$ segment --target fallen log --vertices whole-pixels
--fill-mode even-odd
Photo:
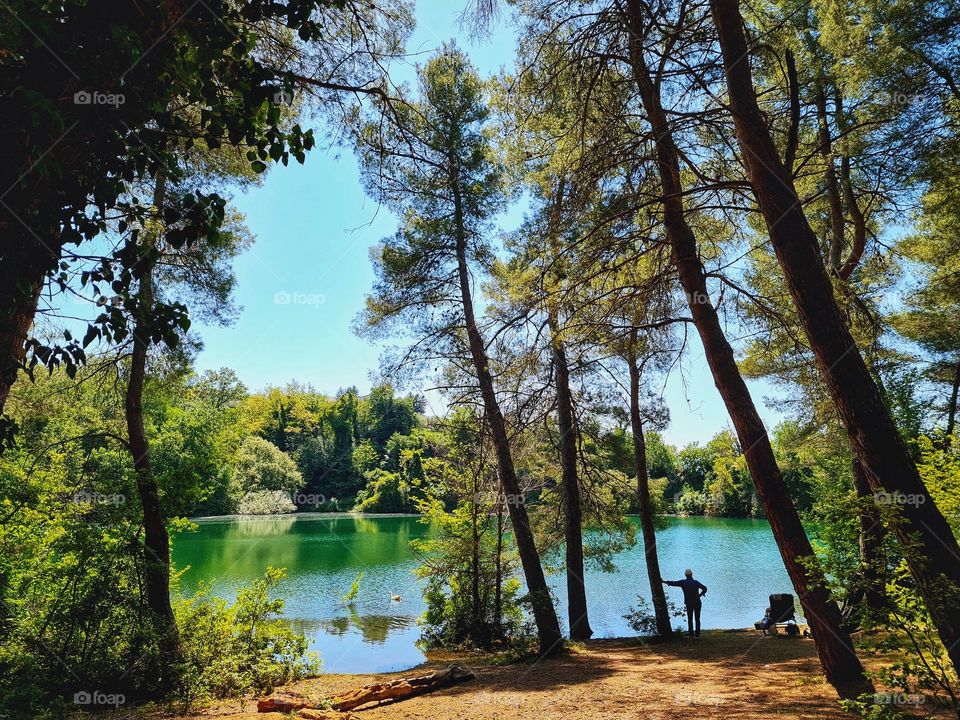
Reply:
[[[398,679],[390,682],[369,684],[344,694],[329,699],[329,708],[338,711],[347,711],[369,703],[387,700],[399,701],[451,686],[475,678],[474,673],[468,669],[454,665],[424,675]]]
[[[298,693],[287,691],[276,691],[268,696],[259,700],[257,704],[258,712],[263,713],[273,712],[286,713],[293,712],[302,708],[307,708],[315,706],[315,703],[306,697]]]

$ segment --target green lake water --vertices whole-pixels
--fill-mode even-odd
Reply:
[[[212,583],[214,593],[232,600],[238,587],[262,575],[267,566],[286,567],[287,575],[277,592],[285,601],[285,617],[309,638],[312,648],[321,655],[325,672],[359,673],[403,670],[424,660],[416,644],[419,634],[417,619],[425,609],[409,541],[428,532],[416,517],[301,514],[292,516],[204,519],[196,532],[183,533],[174,538],[173,557],[177,569],[188,568],[181,579],[181,592],[191,595],[200,581]],[[709,589],[703,608],[704,628],[746,628],[763,615],[769,593],[793,591],[766,521],[742,519],[669,518],[667,528],[657,533],[661,570],[667,579],[679,579],[688,566]],[[634,635],[623,617],[639,594],[650,599],[639,532],[637,546],[614,557],[617,571],[610,573],[588,568],[586,578],[590,620],[596,638]],[[561,573],[548,578],[558,600],[561,623],[565,620],[565,583]],[[344,607],[341,600],[359,571],[365,573],[352,608]],[[683,599],[678,589],[668,587],[668,597],[679,605]]]

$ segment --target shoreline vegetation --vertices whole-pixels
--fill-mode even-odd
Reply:
[[[317,518],[359,517],[364,518],[403,517],[419,518],[424,517],[424,513],[384,512],[364,512],[352,510],[336,511],[312,511],[299,509],[288,513],[256,514],[231,514],[187,517],[186,520],[190,522],[199,522],[225,520],[261,519],[294,517]],[[766,518],[760,517],[734,517],[669,513],[658,513],[658,518],[686,518],[697,517],[740,520],[754,520],[767,522]],[[623,517],[630,518],[639,518],[640,514],[626,512]]]

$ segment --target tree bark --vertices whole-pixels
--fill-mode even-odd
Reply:
[[[946,431],[949,443],[949,436],[952,436],[954,432],[958,402],[958,396],[960,396],[960,361],[955,365],[954,376],[948,409],[948,413]]]
[[[340,712],[352,710],[368,703],[389,700],[397,701],[417,696],[476,678],[474,673],[466,668],[452,665],[423,675],[399,679],[383,683],[376,683],[363,686],[357,689],[329,699],[329,707]]]
[[[851,175],[851,158],[848,150],[844,149],[841,160],[840,169],[840,180],[843,190],[844,197],[853,227],[853,241],[847,257],[841,266],[835,270],[837,277],[843,280],[848,280],[861,261],[866,248],[867,232],[866,219],[857,199]],[[838,129],[844,137],[845,145],[847,126],[844,115],[842,94],[838,89],[836,99],[836,112]]]
[[[498,500],[496,513],[497,533],[495,567],[494,613],[494,622],[498,638],[502,632],[502,618],[503,606],[502,599],[503,577],[503,543],[505,528],[502,506]]]
[[[703,267],[698,258],[696,240],[685,216],[678,150],[659,96],[659,86],[653,82],[643,51],[645,14],[643,0],[627,0],[630,60],[643,105],[655,137],[658,173],[660,177],[665,230],[682,285],[715,382],[733,423],[749,469],[785,565],[813,634],[822,668],[827,679],[842,697],[855,697],[871,688],[848,634],[842,627],[839,609],[830,597],[823,576],[805,563],[815,556],[774,456],[767,433],[736,363],[734,353],[725,336],[717,313],[710,301]]]
[[[584,560],[582,530],[582,512],[578,470],[577,428],[574,415],[568,363],[562,339],[558,336],[557,319],[552,314],[549,320],[557,396],[563,495],[566,577],[568,597],[568,616],[571,640],[588,640],[593,634],[589,621],[584,576]]]
[[[664,638],[670,638],[673,634],[664,587],[661,581],[662,575],[659,564],[653,510],[650,496],[644,431],[640,407],[640,371],[635,352],[636,331],[634,330],[628,360],[630,383],[630,415],[641,528],[645,554],[645,561],[658,635]]]
[[[953,593],[944,591],[943,582],[960,588],[960,548],[946,520],[927,491],[875,383],[841,315],[811,229],[802,208],[791,178],[786,174],[756,99],[738,0],[711,0],[712,15],[719,35],[735,128],[753,189],[802,324],[826,384],[874,491],[907,500],[898,505],[902,515],[893,529],[905,547],[908,563],[955,668],[960,668],[960,606],[949,600]]]
[[[48,232],[42,240],[34,230],[23,224],[20,216],[15,216],[11,210],[0,207],[0,415],[2,415],[9,392],[17,377],[25,356],[25,344],[34,321],[39,301],[48,273],[55,269],[60,257],[60,241],[55,232]],[[26,217],[33,217],[38,211],[34,208],[27,208],[32,211]],[[0,442],[0,453],[4,446]]]
[[[474,626],[479,631],[483,623],[481,608],[480,585],[480,541],[478,505],[475,500],[471,507],[471,595],[472,615]],[[480,490],[475,482],[474,487],[475,498]]]
[[[0,280],[0,349],[0,414],[2,414],[10,389],[15,382],[25,354],[25,343],[34,320],[39,298],[45,281],[46,271],[38,268],[27,283],[25,288],[18,286],[15,278],[10,277]],[[0,442],[0,453],[4,444]]]
[[[143,511],[145,578],[147,604],[160,621],[165,647],[178,647],[178,636],[170,598],[170,559],[169,540],[160,504],[158,488],[153,474],[148,441],[145,431],[142,404],[147,356],[150,342],[149,314],[154,301],[154,292],[152,275],[154,263],[146,259],[145,252],[143,262],[147,264],[139,280],[138,295],[138,313],[132,333],[133,348],[125,400],[125,410],[130,450],[136,476],[136,484]],[[163,203],[165,182],[162,177],[157,180],[154,195],[154,206],[159,209]],[[140,236],[146,239],[150,234],[145,230]]]
[[[514,465],[505,421],[496,394],[485,345],[476,320],[471,291],[461,195],[454,175],[451,179],[455,209],[456,253],[459,287],[469,347],[497,460],[499,478],[506,502],[537,628],[540,653],[544,655],[555,653],[563,647],[563,640],[556,612],[545,577],[524,503],[522,490]],[[455,168],[451,168],[451,174],[455,175]]]
[[[867,609],[876,612],[881,611],[886,605],[883,548],[883,529],[880,517],[874,504],[875,500],[866,472],[861,461],[855,455],[852,461],[853,480],[859,503],[858,515],[860,528],[859,547],[861,570],[864,587],[864,601]]]
[[[824,182],[829,208],[831,240],[829,246],[829,263],[832,271],[836,272],[840,268],[845,236],[844,227],[844,217],[841,192],[838,184],[827,106],[825,80],[822,75],[816,79],[815,94],[815,101],[818,123],[818,139],[821,159],[824,164]]]

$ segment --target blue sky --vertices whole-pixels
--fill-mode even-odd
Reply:
[[[198,371],[230,366],[252,391],[297,380],[329,394],[353,384],[365,392],[378,368],[381,348],[356,337],[350,329],[373,279],[368,249],[395,229],[395,218],[364,195],[354,157],[349,147],[334,151],[314,150],[303,165],[275,166],[260,185],[234,197],[234,205],[243,213],[256,240],[252,248],[234,262],[238,283],[236,298],[243,309],[237,321],[228,328],[195,325],[206,346],[197,359]],[[694,440],[704,441],[730,424],[706,366],[698,339],[692,335],[682,377],[675,371],[664,391],[673,418],[665,434],[668,441],[681,445]],[[407,48],[422,59],[445,41],[454,37],[483,74],[491,74],[512,61],[515,42],[509,23],[502,21],[490,37],[473,43],[457,25],[462,3],[439,0],[420,0],[416,7],[417,27]],[[776,393],[768,383],[750,383],[759,407],[764,396]],[[411,79],[411,68],[398,68],[395,79]],[[766,421],[776,423],[778,414],[762,408]],[[443,413],[443,407],[432,397],[433,411]],[[520,213],[508,214],[508,223]]]

